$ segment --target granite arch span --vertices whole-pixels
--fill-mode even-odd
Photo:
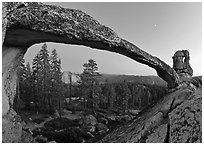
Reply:
[[[167,82],[170,88],[175,88],[181,84],[179,77],[175,70],[158,58],[142,50],[133,44],[121,38],[111,29],[101,24],[90,16],[83,12],[79,10],[69,9],[62,8],[57,6],[45,5],[41,3],[26,3],[20,2],[18,3],[3,3],[3,33],[2,41],[3,39],[2,54],[2,86],[3,108],[2,110],[3,116],[11,112],[13,102],[15,94],[16,78],[16,70],[18,66],[19,59],[24,55],[29,47],[34,44],[44,42],[52,42],[70,44],[82,45],[97,49],[109,51],[122,54],[136,61],[149,66],[156,70],[159,77],[160,77]]]

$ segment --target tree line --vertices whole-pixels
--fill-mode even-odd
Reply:
[[[88,108],[94,110],[92,111],[96,111],[100,109],[116,110],[126,111],[129,109],[137,109],[141,110],[156,103],[157,101],[163,97],[166,92],[166,87],[159,86],[155,85],[152,85],[140,84],[132,82],[127,82],[125,81],[121,83],[109,83],[107,79],[105,83],[100,83],[98,78],[102,76],[98,71],[98,67],[96,61],[92,59],[89,59],[88,62],[83,65],[83,70],[82,74],[78,75],[80,76],[80,80],[79,80],[77,85],[73,86],[71,92],[74,93],[70,96],[79,96],[80,100],[83,100],[83,104],[84,108]]]

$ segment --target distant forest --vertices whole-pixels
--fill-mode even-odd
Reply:
[[[96,61],[90,58],[83,66],[83,72],[78,75],[80,79],[75,83],[72,82],[72,75],[71,71],[68,75],[69,80],[69,84],[62,81],[62,77],[63,73],[61,69],[61,61],[58,57],[57,52],[55,49],[50,53],[48,52],[46,43],[44,43],[41,50],[37,54],[33,59],[32,66],[29,63],[25,64],[25,60],[22,58],[20,61],[20,65],[17,71],[17,82],[16,89],[17,93],[14,102],[14,108],[17,112],[22,111],[32,111],[53,114],[57,110],[61,115],[61,110],[64,108],[74,111],[75,110],[89,110],[96,111],[100,109],[126,111],[132,109],[142,110],[154,104],[163,97],[166,92],[166,86],[161,83],[157,84],[158,81],[152,81],[155,83],[145,83],[145,77],[140,77],[144,78],[138,82],[131,81],[125,78],[124,74],[121,81],[115,81],[117,78],[114,74],[111,78],[111,75],[101,75],[98,71],[98,67]],[[109,77],[107,80],[107,76]]]

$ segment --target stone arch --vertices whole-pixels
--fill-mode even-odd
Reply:
[[[3,64],[2,68],[3,72],[3,95],[9,96],[7,98],[12,98],[15,93],[15,70],[18,64],[18,59],[24,55],[29,47],[35,43],[46,42],[53,42],[69,44],[74,44],[87,46],[95,49],[99,49],[119,53],[128,57],[136,61],[147,65],[155,69],[160,77],[167,82],[172,89],[180,84],[179,77],[175,71],[168,65],[164,62],[158,58],[153,56],[142,50],[133,44],[119,37],[114,31],[107,27],[101,24],[90,16],[79,10],[69,9],[62,8],[57,6],[45,5],[41,3],[4,3],[3,6],[3,25],[3,30],[5,30],[3,33]],[[7,83],[12,81],[14,83]]]
[[[12,106],[15,94],[16,78],[16,69],[18,66],[19,58],[23,56],[31,45],[42,42],[55,42],[60,43],[82,45],[97,49],[99,49],[119,53],[128,57],[136,61],[147,65],[156,70],[159,77],[160,77],[168,83],[169,87],[173,88],[177,86],[181,83],[178,75],[174,69],[158,58],[147,53],[131,43],[121,38],[111,29],[101,24],[90,16],[79,10],[67,9],[57,6],[45,5],[41,3],[23,3],[21,2],[17,3],[3,3],[3,33],[2,60],[2,95],[3,107],[2,111],[3,115],[3,129],[6,133],[3,134],[3,142],[18,142],[19,136],[13,137],[12,134],[13,131],[8,129],[8,114],[13,116],[12,110]],[[11,139],[12,140],[7,140],[4,136],[9,134]],[[11,120],[9,122],[13,124]]]

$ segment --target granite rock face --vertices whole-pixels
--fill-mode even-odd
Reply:
[[[202,142],[202,126],[201,128],[202,122],[202,97],[201,90],[197,90],[194,94],[189,97],[185,102],[180,105],[169,114],[170,122],[170,142],[175,143],[183,143]]]
[[[151,143],[174,143],[178,142],[183,143],[192,143],[197,142],[202,143],[202,130],[201,126],[202,122],[202,103],[201,99],[202,97],[202,93],[201,88],[195,90],[192,86],[184,86],[183,87],[173,92],[168,94],[164,99],[152,108],[148,110],[142,114],[136,119],[129,123],[115,130],[106,136],[98,142],[113,143],[118,142]]]
[[[160,77],[165,80],[170,88],[174,88],[179,86],[183,86],[180,77],[175,70],[158,58],[151,55],[129,42],[121,38],[111,29],[101,24],[90,16],[80,10],[68,9],[56,6],[46,5],[39,3],[15,2],[10,2],[8,3],[2,3],[3,20],[2,31],[3,36],[2,57],[2,100],[3,106],[2,110],[3,116],[2,120],[3,124],[7,124],[7,128],[3,128],[3,142],[17,142],[20,140],[21,132],[21,125],[16,125],[13,119],[14,118],[19,116],[17,114],[13,115],[12,111],[16,85],[16,70],[19,64],[19,60],[26,52],[29,47],[34,44],[48,41],[51,42],[71,44],[82,45],[97,49],[105,50],[122,54],[136,61],[147,65],[155,69]],[[153,126],[158,126],[166,115],[161,115],[158,111],[155,119],[153,116],[153,120],[145,121],[143,122],[151,122],[150,124],[146,123],[138,127],[138,136],[144,137]],[[139,141],[133,138],[128,141]],[[12,136],[12,132],[16,134],[16,136]],[[161,113],[165,114],[165,111]],[[147,120],[144,117],[143,120]]]

